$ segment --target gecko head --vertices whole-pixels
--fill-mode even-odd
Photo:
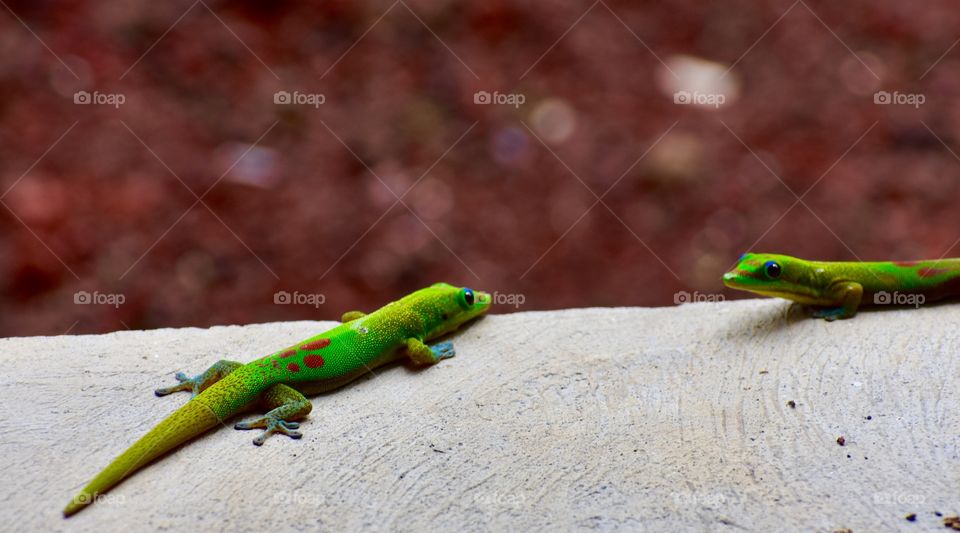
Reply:
[[[465,287],[458,287],[445,283],[437,283],[422,291],[427,294],[427,301],[434,312],[426,314],[434,318],[428,325],[427,338],[434,338],[453,331],[462,325],[485,313],[491,307],[492,299],[490,294],[482,291],[478,291]]]
[[[745,253],[740,258],[736,267],[723,275],[723,281],[726,286],[767,296],[779,297],[803,303],[810,303],[818,297],[822,283],[820,279],[821,271],[809,262],[786,255],[755,253]]]

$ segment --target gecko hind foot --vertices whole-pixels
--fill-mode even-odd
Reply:
[[[220,360],[214,364],[204,372],[194,377],[190,377],[182,372],[177,372],[175,376],[179,383],[173,386],[156,389],[154,393],[158,396],[163,396],[180,391],[190,391],[194,397],[224,377],[243,365],[242,363],[226,360]]]
[[[273,417],[269,415],[265,415],[260,418],[245,422],[240,422],[235,425],[235,429],[242,430],[246,430],[258,428],[263,428],[266,430],[253,440],[253,443],[258,446],[262,446],[266,439],[271,435],[275,433],[280,433],[288,436],[294,439],[300,439],[304,435],[300,432],[295,430],[301,425],[297,422],[290,422]]]
[[[184,391],[190,391],[194,397],[199,393],[201,384],[200,376],[190,377],[182,372],[178,372],[175,376],[179,383],[175,385],[167,387],[159,388],[154,391],[156,396],[161,397],[175,392]]]

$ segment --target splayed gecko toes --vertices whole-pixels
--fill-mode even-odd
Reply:
[[[297,422],[290,422],[278,419],[268,415],[266,415],[257,419],[249,421],[237,423],[234,427],[239,430],[246,430],[260,428],[265,428],[264,432],[253,440],[253,444],[261,447],[268,437],[276,433],[284,434],[293,439],[300,439],[304,435],[300,432],[295,430],[301,425]]]
[[[182,372],[178,372],[175,377],[179,383],[168,387],[159,388],[154,391],[155,395],[159,397],[165,396],[172,393],[182,391],[190,391],[194,396],[200,392],[201,376],[190,377]]]
[[[431,347],[431,349],[438,360],[454,357],[456,353],[453,344],[450,342],[443,342],[435,345]]]

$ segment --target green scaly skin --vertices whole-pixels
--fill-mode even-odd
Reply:
[[[357,311],[346,313],[340,326],[245,365],[231,361],[220,361],[200,375],[190,379],[180,372],[177,377],[180,384],[156,390],[158,397],[178,391],[191,391],[195,396],[120,455],[75,496],[63,511],[67,518],[94,502],[96,498],[145,465],[168,451],[217,426],[236,414],[259,407],[268,410],[264,416],[236,424],[237,429],[264,428],[264,432],[253,441],[259,446],[272,433],[281,433],[293,438],[301,438],[296,420],[304,418],[313,407],[303,394],[314,394],[338,388],[377,367],[405,356],[417,364],[429,365],[454,355],[453,347],[448,341],[431,347],[423,343],[453,331],[463,324],[485,313],[491,305],[491,296],[486,293],[439,283],[411,294],[368,315]]]
[[[892,294],[923,296],[922,302],[960,296],[960,259],[948,259],[894,262],[831,262],[809,261],[785,255],[745,253],[734,270],[724,274],[723,281],[728,287],[791,300],[799,303],[818,307],[815,316],[829,320],[853,317],[861,304],[889,303],[882,301]]]

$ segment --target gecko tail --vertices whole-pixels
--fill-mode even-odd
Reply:
[[[158,457],[197,436],[217,426],[220,422],[213,410],[202,402],[194,398],[162,421],[112,462],[72,499],[63,511],[64,517],[69,517],[96,501],[98,497],[127,477]]]

